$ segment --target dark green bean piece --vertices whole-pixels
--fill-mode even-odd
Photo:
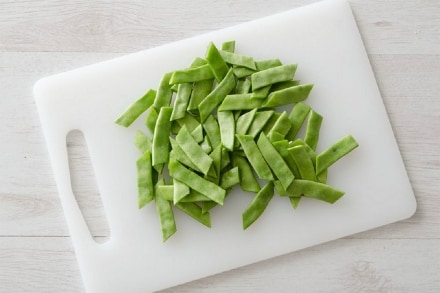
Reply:
[[[292,182],[294,178],[294,176],[290,169],[282,157],[275,148],[266,136],[262,133],[259,137],[258,142],[257,140],[257,145],[261,153],[272,171],[281,183],[286,190]]]
[[[236,82],[235,77],[231,69],[216,87],[209,94],[199,105],[198,109],[199,109],[200,118],[203,123],[206,119],[217,106],[224,100],[227,95],[233,91],[236,86]]]
[[[152,165],[151,156],[151,152],[147,149],[141,157],[137,159],[136,163],[137,169],[137,175],[138,197],[138,205],[139,209],[143,207],[154,199],[153,177],[152,172],[153,172]]]
[[[172,107],[161,107],[159,113],[157,122],[155,126],[153,137],[152,146],[152,161],[153,167],[168,162],[169,154],[169,135],[171,128],[171,123],[170,119],[172,111]]]
[[[164,242],[177,231],[173,212],[171,202],[163,198],[158,188],[156,188],[155,191],[156,196],[155,197],[155,203],[157,212],[159,216],[162,234],[163,242]]]
[[[335,202],[344,195],[344,192],[326,184],[321,183],[312,181],[299,179],[295,179],[289,187],[287,191],[289,196],[298,197],[303,196],[320,200],[333,204]]]
[[[288,65],[283,65],[259,71],[251,75],[252,87],[252,91],[275,83],[291,80],[296,72],[297,64],[286,64]]]
[[[173,92],[171,89],[171,85],[169,84],[172,73],[173,72],[169,72],[164,74],[160,82],[157,92],[155,100],[153,105],[157,112],[159,112],[161,107],[166,107],[170,106],[170,103],[172,98]]]
[[[335,143],[319,154],[317,155],[316,160],[316,174],[320,174],[329,167],[337,161],[349,153],[359,145],[352,135],[347,135],[339,140]]]
[[[305,135],[304,142],[308,145],[314,150],[315,150],[319,139],[319,135],[320,129],[322,123],[323,117],[315,111],[311,110],[307,126]]]
[[[246,229],[258,219],[264,211],[273,197],[274,193],[274,188],[273,183],[274,182],[270,181],[258,192],[252,201],[243,213],[242,216],[243,225],[243,229]]]
[[[186,127],[187,126],[183,126],[177,135],[176,140],[179,145],[188,157],[197,167],[200,170],[206,175],[210,168],[213,161],[203,150],[201,146],[199,145],[188,131]]]
[[[183,83],[179,84],[178,89],[174,103],[173,112],[172,110],[171,120],[175,120],[180,119],[185,117],[187,108],[189,101],[192,89],[192,84],[190,83]]]
[[[220,54],[225,62],[232,65],[248,68],[253,70],[257,70],[256,69],[255,63],[253,57],[242,55],[240,54],[223,51],[219,51]]]
[[[226,194],[226,191],[217,185],[201,177],[195,173],[186,168],[177,161],[175,159],[171,158],[168,165],[170,174],[172,177],[186,184],[191,188],[199,192],[221,205],[223,205],[224,198]]]
[[[293,157],[296,163],[296,165],[300,174],[300,178],[307,180],[316,181],[317,181],[315,171],[312,160],[308,154],[304,146],[300,145],[298,146],[292,147],[288,149],[290,153]]]
[[[218,50],[215,45],[211,42],[208,46],[206,54],[206,58],[205,58],[211,68],[217,82],[221,82],[227,74],[229,69],[229,68]]]
[[[223,111],[217,113],[218,123],[219,123],[220,131],[221,141],[224,147],[230,151],[233,151],[234,147],[235,133],[235,123],[234,116],[232,112],[233,111]]]
[[[240,184],[241,188],[245,191],[253,192],[257,192],[261,189],[259,184],[257,180],[254,176],[254,173],[246,158],[237,155],[233,155],[232,158],[232,164],[233,166],[238,168],[240,179]]]
[[[289,119],[291,123],[291,128],[288,133],[287,132],[286,138],[291,141],[294,140],[299,130],[303,124],[311,109],[310,106],[309,106],[301,102],[294,105],[289,115]]]
[[[177,208],[184,212],[191,217],[202,224],[210,228],[211,227],[211,223],[210,216],[209,212],[203,213],[201,207],[200,208],[197,204],[190,202],[181,202],[177,204],[176,203]]]
[[[186,69],[174,71],[170,79],[170,84],[192,83],[204,80],[213,79],[214,75],[210,66],[210,65],[207,64],[196,67],[191,67]]]
[[[222,45],[221,50],[224,51],[231,52],[231,53],[235,52],[235,41],[233,40],[229,41],[227,41],[222,43]]]
[[[116,124],[126,127],[130,126],[134,121],[152,105],[156,96],[156,91],[151,89],[140,98],[128,106],[128,107],[115,121]]]
[[[134,145],[143,153],[148,150],[151,152],[152,150],[152,143],[151,139],[140,130],[137,130],[135,136],[134,141]]]
[[[308,96],[313,87],[313,84],[306,84],[304,85],[299,85],[284,89],[280,90],[270,93],[266,101],[263,105],[263,107],[277,107],[286,105],[300,102],[305,100]]]
[[[221,143],[220,129],[218,123],[216,119],[213,115],[210,115],[205,121],[202,125],[203,129],[205,130],[206,134],[208,137],[212,147],[215,148]]]
[[[259,99],[252,99],[252,94],[235,94],[231,95],[227,95],[221,104],[218,109],[219,112],[223,111],[236,110],[251,110],[255,108],[259,108],[263,103],[263,100]]]
[[[274,113],[274,111],[272,110],[268,110],[259,112],[261,111],[256,112],[254,119],[251,124],[246,134],[251,135],[252,137],[256,137],[259,134],[270,119]]]
[[[250,163],[254,169],[256,173],[260,179],[272,180],[274,179],[271,171],[269,167],[263,157],[259,149],[252,136],[248,135],[236,135]]]

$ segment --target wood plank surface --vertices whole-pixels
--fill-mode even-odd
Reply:
[[[95,1],[77,0],[73,1],[51,0],[44,1],[0,0],[0,252],[0,292],[84,292],[83,286],[58,196],[32,93],[32,85],[42,77],[233,25],[318,1],[312,0],[175,1],[101,0]],[[436,0],[399,1],[371,1],[349,0],[362,36],[416,196],[418,208],[413,218],[362,233],[172,288],[162,292],[440,292],[440,183],[440,82],[440,3]],[[92,171],[84,167],[88,159],[77,136],[68,142],[72,152],[72,167],[80,171],[79,176],[87,176]],[[94,236],[103,238],[109,235],[108,229],[98,221],[100,211],[88,210]],[[95,192],[92,181],[76,180],[74,188],[86,194]],[[96,201],[86,201],[85,206],[96,206]]]

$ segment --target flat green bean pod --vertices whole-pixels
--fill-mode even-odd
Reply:
[[[247,229],[251,225],[259,218],[266,208],[273,197],[274,193],[274,187],[272,181],[270,181],[260,190],[246,209],[243,213],[242,216],[243,225],[243,229]]]
[[[251,78],[252,84],[252,89],[255,90],[262,87],[276,83],[291,80],[295,73],[297,68],[297,64],[289,64],[285,65],[282,65],[275,67],[256,72],[256,73],[252,74]]]
[[[115,121],[115,123],[120,125],[126,127],[130,126],[136,119],[152,105],[155,99],[156,95],[156,90],[149,89],[146,94],[136,101],[129,106]]]

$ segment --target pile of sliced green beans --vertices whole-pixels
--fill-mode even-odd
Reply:
[[[243,229],[247,228],[259,218],[268,205],[276,190],[279,196],[288,198],[292,206],[296,209],[302,197],[308,197],[334,204],[345,193],[327,184],[327,173],[330,166],[357,147],[358,143],[351,135],[347,135],[320,153],[316,152],[323,117],[304,102],[312,89],[313,84],[302,84],[294,78],[297,64],[282,64],[279,59],[258,60],[235,52],[235,41],[222,43],[220,51],[212,42],[208,46],[205,58],[197,57],[189,67],[164,74],[157,89],[149,89],[145,95],[131,104],[114,122],[127,128],[146,111],[145,125],[151,136],[140,130],[136,132],[134,142],[142,154],[136,162],[137,170],[138,204],[140,209],[154,200],[159,218],[164,242],[176,232],[175,209],[179,209],[207,227],[211,227],[210,210],[219,205],[223,205],[226,197],[235,185],[240,185],[243,190],[255,195],[242,215]],[[305,136],[299,139],[298,134],[304,123]],[[292,105],[289,112],[280,110],[287,105]]]

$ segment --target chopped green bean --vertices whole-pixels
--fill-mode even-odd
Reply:
[[[173,203],[175,204],[179,203],[182,199],[190,193],[190,190],[188,186],[178,180],[174,179],[173,184],[174,185],[173,192]]]
[[[255,108],[259,108],[262,104],[264,102],[260,99],[252,99],[252,94],[231,94],[233,95],[228,95],[226,96],[221,104],[218,109],[219,112],[223,111],[234,110],[251,110]]]
[[[186,69],[174,71],[170,79],[170,84],[192,83],[204,80],[213,79],[214,75],[210,65],[207,64],[196,67],[191,67]]]
[[[236,123],[236,133],[239,134],[246,134],[249,128],[254,120],[255,117],[257,112],[257,110],[256,108],[246,113],[241,115],[238,119]]]
[[[272,180],[274,179],[271,171],[269,167],[263,157],[259,149],[252,136],[248,135],[236,135],[250,163],[254,169],[256,173],[260,179]]]
[[[263,60],[259,60],[255,61],[255,64],[258,72],[259,71],[265,70],[267,69],[277,67],[282,65],[282,62],[278,59],[265,59]]]
[[[215,45],[211,42],[208,46],[208,48],[206,54],[206,60],[211,68],[216,80],[219,82],[223,80],[223,78],[227,75],[229,68],[218,50]]]
[[[143,113],[152,105],[155,99],[156,95],[156,91],[151,89],[139,99],[130,105],[128,107],[115,121],[115,123],[125,127],[129,126]]]
[[[266,110],[268,111],[255,112],[255,117],[250,126],[246,134],[253,136],[251,137],[256,137],[263,129],[266,124],[270,119],[274,113],[274,111],[272,110]]]
[[[230,111],[221,111],[223,112],[218,112],[218,121],[220,129],[221,142],[225,148],[231,151],[234,149],[235,129],[235,122],[233,113]]]
[[[175,222],[174,215],[171,204],[171,202],[166,200],[161,196],[160,192],[156,192],[155,201],[156,205],[156,209],[159,216],[162,234],[163,242],[164,242],[170,237],[177,231]],[[160,190],[156,188],[156,191]]]
[[[154,107],[150,107],[145,120],[145,124],[148,130],[152,133],[154,133],[155,126],[157,122],[158,118],[158,113]]]
[[[257,192],[261,189],[259,184],[257,180],[254,176],[254,174],[250,165],[249,164],[247,159],[243,157],[237,155],[233,155],[232,158],[232,164],[233,166],[238,168],[240,180],[240,184],[241,188],[245,191],[253,192]]]
[[[244,78],[250,76],[257,71],[248,68],[242,67],[234,67],[232,68],[234,75],[238,78]]]
[[[284,138],[290,129],[291,128],[291,124],[288,116],[286,112],[285,111],[281,113],[281,114],[276,121],[273,126],[268,133],[268,136],[272,136],[273,133],[277,133],[281,134],[281,139],[285,139]]]
[[[198,106],[203,99],[210,93],[213,87],[214,79],[206,79],[208,80],[204,80],[197,82],[194,83],[193,88],[187,110],[190,111],[198,110]]]
[[[284,89],[276,91],[270,93],[267,100],[263,105],[263,107],[277,107],[281,106],[300,102],[305,100],[308,96],[313,87],[313,84],[306,84],[304,85],[299,85]]]
[[[155,166],[162,164],[167,163],[169,158],[169,135],[171,128],[171,123],[170,119],[172,111],[172,107],[161,107],[159,113],[157,122],[155,126],[153,137],[152,146],[152,165]]]
[[[239,170],[239,168],[237,167],[233,167],[235,168],[232,168],[222,174],[220,182],[220,187],[222,187],[224,189],[228,189],[234,186],[235,185],[240,183]]]
[[[170,141],[172,148],[172,152],[171,150],[170,156],[179,161],[179,162],[192,169],[199,172],[202,172],[190,159],[174,139],[170,137]]]
[[[170,79],[172,75],[172,72],[167,72],[169,73],[164,74],[160,82],[159,87],[157,91],[156,97],[153,105],[157,112],[159,112],[161,107],[166,107],[170,106],[171,98],[172,100],[173,91],[171,90]]]
[[[315,111],[311,110],[308,122],[304,139],[304,142],[310,146],[313,150],[315,150],[319,139],[319,135],[320,129],[322,123],[323,117]]]
[[[175,120],[180,119],[185,117],[187,108],[189,101],[192,89],[192,84],[190,83],[180,83],[178,87],[177,94],[174,103],[173,112],[172,110],[171,120]]]
[[[243,229],[247,229],[251,225],[259,218],[266,208],[273,197],[274,193],[274,188],[273,183],[274,182],[270,181],[258,192],[252,201],[243,213],[242,215],[243,225]]]
[[[233,40],[229,41],[227,41],[222,43],[222,45],[221,50],[224,51],[231,52],[231,53],[235,52],[235,41]]]
[[[332,203],[336,202],[339,198],[343,196],[344,192],[325,184],[313,181],[299,179],[295,179],[289,187],[287,191],[289,196],[298,197],[303,196],[320,200],[327,202],[332,204]]]
[[[251,78],[252,84],[252,89],[254,90],[265,86],[284,81],[291,80],[296,72],[297,64],[286,64],[288,65],[283,65],[271,68],[256,72],[256,73],[252,74]]]
[[[281,90],[295,86],[297,86],[301,83],[300,82],[299,80],[290,80],[286,81],[277,83],[271,85],[270,92],[273,92]]]
[[[136,162],[137,168],[137,176],[138,198],[138,207],[141,208],[150,202],[154,199],[154,194],[152,174],[153,170],[152,168],[151,153],[148,149]]]
[[[299,130],[303,124],[311,109],[310,106],[309,106],[301,102],[294,105],[289,115],[289,119],[291,123],[291,127],[289,131],[285,137],[289,140],[294,140]]]
[[[181,203],[176,204],[177,207],[188,215],[202,224],[210,228],[211,226],[210,214],[208,212],[204,213],[202,211],[201,207],[194,203],[188,202],[189,203],[183,202],[179,202]]]
[[[151,139],[140,130],[137,130],[135,135],[134,144],[141,152],[142,153],[143,153],[148,150],[151,152],[152,150],[152,143]]]
[[[245,79],[243,80],[239,80],[237,81],[237,85],[235,90],[235,94],[245,94],[249,93],[251,87],[251,83],[250,79]]]
[[[308,154],[304,146],[300,145],[298,146],[292,147],[288,149],[290,153],[293,157],[296,163],[300,176],[300,178],[308,180],[317,181],[315,171],[312,160]]]
[[[321,153],[317,155],[316,160],[316,174],[320,174],[341,158],[349,153],[358,146],[357,141],[351,135],[347,135],[339,140]]]
[[[212,147],[215,148],[221,143],[220,129],[218,123],[216,119],[213,115],[210,115],[205,121],[202,125],[210,141]]]
[[[247,68],[254,70],[256,70],[256,66],[253,57],[243,55],[225,51],[219,51],[224,61],[229,64]]]

